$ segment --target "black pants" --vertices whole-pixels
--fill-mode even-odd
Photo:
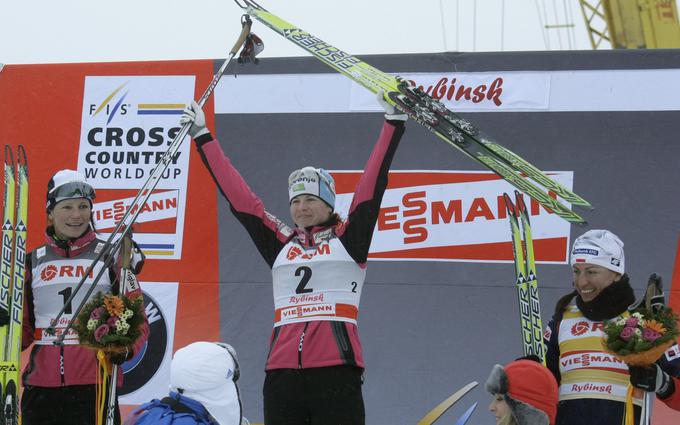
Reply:
[[[75,385],[77,386],[53,387],[42,387],[28,386],[24,388],[23,395],[21,400],[22,420],[22,425],[91,425],[95,424],[96,389],[94,385]],[[120,425],[120,413],[117,400],[116,400],[114,424]]]
[[[307,369],[279,369],[267,372],[263,389],[264,403],[264,417],[265,425],[365,425],[365,412],[361,388],[363,369],[351,366],[333,366]]]

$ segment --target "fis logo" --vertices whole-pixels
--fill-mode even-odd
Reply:
[[[89,104],[89,114],[93,117],[104,111],[108,115],[107,126],[116,115],[116,113],[120,111],[120,115],[126,115],[132,105],[123,103],[129,92],[130,91],[125,91],[120,97],[116,97],[130,81],[127,81],[112,91],[99,105],[93,104]]]
[[[88,143],[93,146],[121,146],[125,143],[136,148],[146,143],[150,146],[161,146],[172,140],[179,131],[179,127],[167,129],[162,127],[155,127],[148,129],[137,126],[131,128],[109,127],[109,125],[116,116],[125,117],[131,115],[143,116],[148,115],[181,115],[186,105],[177,103],[130,103],[125,101],[131,90],[124,90],[131,81],[126,81],[111,92],[99,103],[89,103],[88,108],[88,115],[93,119],[102,112],[107,116],[105,124],[101,124],[90,129],[87,136]]]

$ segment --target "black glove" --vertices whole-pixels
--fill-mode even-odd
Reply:
[[[4,326],[8,324],[9,322],[9,315],[7,310],[3,308],[0,308],[0,326]]]
[[[133,357],[132,352],[132,351],[126,348],[125,352],[119,353],[115,353],[109,354],[109,360],[112,364],[119,365],[123,364],[126,361]]]
[[[666,398],[675,392],[674,383],[671,377],[656,364],[652,364],[651,366],[647,367],[629,365],[630,381],[634,387],[650,392],[655,392],[661,398]]]

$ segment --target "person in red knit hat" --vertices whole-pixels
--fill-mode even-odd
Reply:
[[[504,367],[498,364],[494,366],[486,383],[486,390],[494,397],[488,409],[496,416],[496,425],[554,425],[556,415],[558,399],[558,389],[556,380],[550,371],[539,362],[529,359],[521,359],[509,363]]]

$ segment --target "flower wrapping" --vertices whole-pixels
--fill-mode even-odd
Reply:
[[[630,365],[637,366],[648,366],[657,361],[670,346],[674,344],[678,335],[678,317],[671,308],[664,306],[657,309],[648,310],[643,308],[633,313],[628,317],[610,321],[605,325],[602,343],[605,350]]]
[[[124,352],[141,336],[141,327],[144,321],[143,300],[140,296],[133,298],[118,295],[106,294],[99,292],[84,306],[74,323],[73,328],[78,333],[80,344],[96,349],[100,349],[109,353],[119,353]]]

